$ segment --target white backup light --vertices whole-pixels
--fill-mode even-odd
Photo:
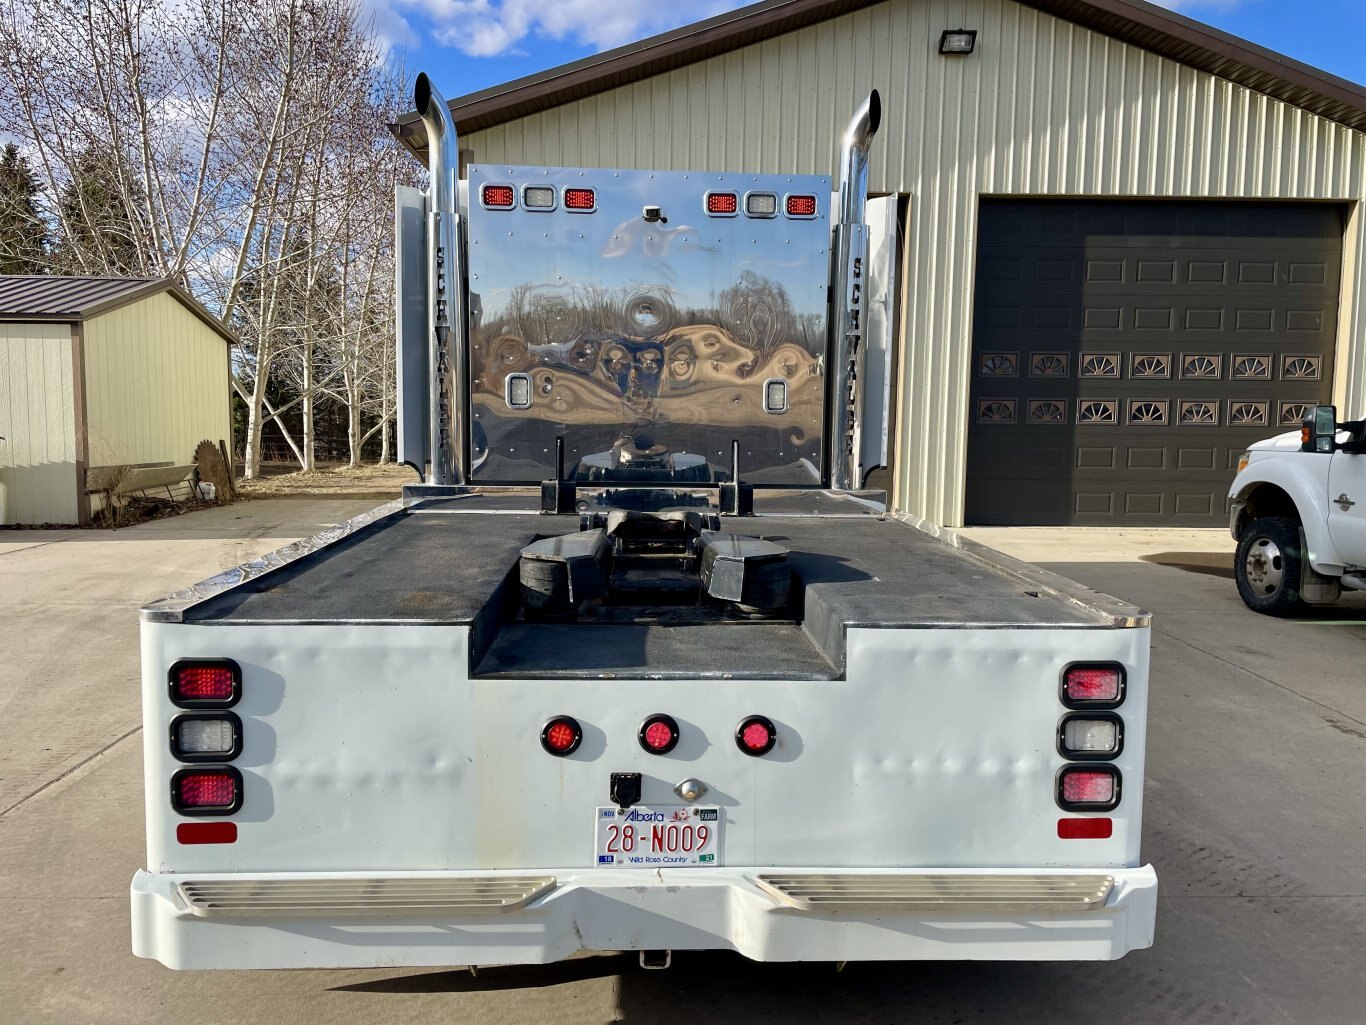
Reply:
[[[234,733],[231,721],[219,719],[193,719],[182,721],[179,725],[177,741],[179,750],[188,754],[206,754],[225,755],[231,752],[234,746]]]
[[[1064,745],[1069,751],[1099,754],[1114,752],[1118,745],[1118,724],[1111,720],[1072,719],[1064,725]]]

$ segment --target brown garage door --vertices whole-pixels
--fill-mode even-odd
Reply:
[[[1334,205],[1255,203],[1001,200],[982,202],[975,300],[966,504],[969,524],[1219,525],[1225,522],[1226,494],[1240,452],[1254,441],[1297,427],[1306,406],[1330,399],[1344,212]]]

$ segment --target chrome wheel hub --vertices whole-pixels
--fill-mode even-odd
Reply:
[[[1253,542],[1248,551],[1245,562],[1245,573],[1252,590],[1263,596],[1272,596],[1281,588],[1284,578],[1284,560],[1282,551],[1274,541],[1265,537],[1258,537]]]

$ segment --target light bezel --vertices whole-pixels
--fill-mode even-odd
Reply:
[[[681,732],[677,722],[672,716],[664,713],[654,713],[647,717],[641,724],[638,731],[638,741],[642,749],[648,753],[655,755],[666,755],[676,748],[680,738]],[[668,726],[671,732],[671,738],[668,744],[660,749],[652,746],[646,741],[646,732],[649,727],[657,723],[661,723]]]
[[[789,394],[790,390],[788,380],[780,376],[766,378],[763,382],[763,406],[766,413],[778,415],[789,411]],[[772,406],[769,402],[770,388],[776,384],[781,385],[783,400],[781,406]]]
[[[734,218],[739,216],[741,205],[741,196],[735,189],[709,189],[703,195],[703,211],[706,216],[724,218]],[[723,195],[733,197],[736,203],[736,210],[729,212],[712,211],[710,202],[713,195],[719,196]]]
[[[978,30],[961,29],[946,29],[941,32],[938,49],[939,55],[956,56],[969,56],[974,54]],[[951,36],[967,36],[967,49],[948,48],[948,41]]]
[[[1122,775],[1118,767],[1111,763],[1086,762],[1077,764],[1068,764],[1061,767],[1055,776],[1055,801],[1060,808],[1067,811],[1095,812],[1110,811],[1118,806],[1122,797]],[[1112,800],[1106,802],[1074,802],[1065,800],[1063,796],[1063,780],[1068,773],[1077,771],[1100,772],[1112,776],[1114,783]]]
[[[740,200],[746,217],[754,219],[776,219],[779,214],[780,197],[777,193],[767,190],[751,190],[744,193]],[[772,197],[774,208],[772,213],[752,213],[749,207],[751,197],[761,196]]]
[[[170,797],[173,810],[180,815],[190,817],[209,817],[233,815],[242,809],[244,801],[244,784],[241,772],[231,765],[217,764],[198,764],[178,769],[170,778]],[[194,774],[219,773],[233,777],[235,800],[232,805],[214,806],[184,806],[180,803],[178,784],[183,777]]]
[[[790,192],[784,194],[782,208],[785,216],[790,219],[815,219],[820,216],[820,201],[817,195],[804,192]],[[809,214],[795,213],[791,212],[790,203],[792,199],[811,199],[813,203],[813,211]]]
[[[225,658],[187,658],[175,660],[170,667],[167,674],[169,700],[177,707],[190,710],[205,709],[223,710],[233,707],[240,701],[242,689],[242,674],[240,666],[234,660]],[[231,671],[232,685],[232,694],[227,698],[183,698],[178,696],[176,691],[177,671],[183,668],[227,668]]]
[[[760,757],[769,753],[776,745],[778,731],[772,720],[765,716],[756,714],[745,717],[737,726],[735,733],[736,745],[742,753],[754,757]],[[768,744],[761,749],[754,749],[745,744],[743,737],[744,732],[750,725],[761,725],[767,730],[769,737]]]
[[[542,183],[528,183],[521,186],[520,197],[521,208],[529,212],[540,213],[549,213],[557,209],[559,204],[559,190],[553,185]],[[545,189],[551,193],[551,204],[547,206],[533,206],[527,201],[526,194],[530,189]]]
[[[578,214],[591,214],[597,210],[596,193],[596,188],[589,186],[565,186],[562,191],[561,201],[566,212]],[[570,205],[568,197],[569,192],[587,192],[592,200],[592,205],[588,207],[578,207]]]
[[[482,208],[493,211],[506,211],[516,209],[518,202],[519,190],[514,184],[506,182],[485,182],[480,185],[479,192],[479,203]],[[489,203],[486,198],[486,191],[492,188],[505,188],[511,191],[512,199],[507,205]]]
[[[1127,671],[1121,663],[1110,661],[1095,662],[1089,661],[1078,661],[1065,664],[1059,676],[1059,695],[1061,703],[1070,710],[1111,710],[1120,707],[1124,702],[1127,691]],[[1067,673],[1077,669],[1113,669],[1118,671],[1119,678],[1117,697],[1113,700],[1078,699],[1069,697],[1067,689]]]
[[[196,712],[179,714],[172,719],[169,732],[171,754],[179,761],[194,764],[231,761],[240,756],[243,744],[242,721],[235,713],[223,711],[214,712]],[[179,727],[187,721],[227,721],[232,729],[232,747],[229,752],[184,752],[179,745]]]
[[[1101,711],[1080,711],[1066,714],[1059,721],[1056,738],[1058,752],[1063,758],[1074,761],[1112,761],[1122,753],[1124,745],[1124,725],[1122,717],[1113,712]],[[1064,740],[1067,723],[1079,720],[1110,722],[1116,726],[1116,748],[1111,752],[1091,752],[1075,750],[1067,747]]]
[[[556,757],[566,757],[579,749],[583,738],[583,730],[578,720],[571,716],[565,715],[555,715],[545,722],[540,732],[540,740],[542,748],[549,754]],[[571,728],[574,734],[574,741],[570,746],[562,750],[553,747],[548,740],[548,734],[551,728],[559,724],[564,724]]]

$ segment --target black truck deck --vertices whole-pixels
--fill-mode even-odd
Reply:
[[[587,622],[526,622],[514,614],[518,552],[534,539],[578,531],[578,516],[545,516],[532,511],[536,497],[501,494],[417,501],[320,548],[195,601],[188,601],[173,619],[200,624],[300,623],[470,624],[473,669],[479,676],[604,676],[826,679],[843,672],[845,631],[851,627],[906,628],[1108,628],[1135,624],[1142,613],[1100,595],[1077,595],[1078,587],[974,545],[956,546],[898,520],[875,514],[865,504],[793,497],[765,504],[777,514],[723,519],[722,530],[774,540],[788,549],[795,591],[789,618],[753,621],[677,610],[645,610],[626,621],[609,617]]]

